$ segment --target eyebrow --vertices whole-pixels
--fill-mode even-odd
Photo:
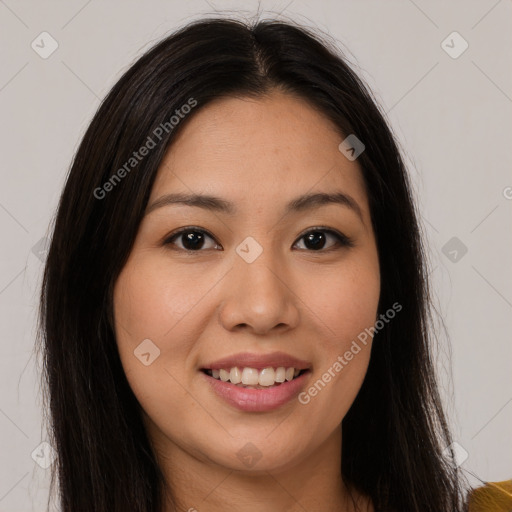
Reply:
[[[230,215],[234,215],[238,212],[233,202],[211,195],[190,194],[182,193],[166,194],[157,199],[150,205],[146,209],[145,216],[157,209],[166,206],[179,204],[193,207],[197,207]],[[338,204],[342,206],[347,207],[356,213],[364,224],[362,212],[357,202],[349,195],[342,192],[338,191],[333,193],[312,193],[303,195],[295,198],[288,202],[285,206],[284,214],[306,211],[324,206],[330,204]]]

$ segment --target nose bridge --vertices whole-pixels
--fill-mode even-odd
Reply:
[[[222,310],[222,321],[226,328],[232,328],[238,325],[243,324],[261,333],[283,324],[289,326],[295,325],[298,319],[298,313],[291,287],[291,283],[287,283],[289,274],[285,269],[286,263],[268,242],[265,247],[252,237],[248,237],[236,247],[236,254],[230,280],[230,291],[224,301],[224,306]],[[271,237],[266,237],[267,243]]]

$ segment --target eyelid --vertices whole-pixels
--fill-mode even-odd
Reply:
[[[338,247],[334,247],[327,249],[321,249],[317,251],[305,249],[303,251],[315,253],[324,253],[343,248],[350,248],[355,246],[354,240],[346,235],[333,228],[325,226],[314,226],[308,228],[298,236],[293,245],[295,246],[300,239],[312,232],[323,232],[333,235],[338,241]],[[182,234],[187,232],[196,231],[208,236],[219,245],[214,236],[206,230],[198,226],[185,226],[174,231],[166,236],[163,241],[163,245],[171,245],[173,240]],[[201,249],[196,251],[178,248],[176,250],[188,253],[196,253],[203,252]]]

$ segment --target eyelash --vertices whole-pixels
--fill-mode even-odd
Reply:
[[[343,248],[350,248],[355,246],[354,241],[345,235],[330,228],[319,226],[310,229],[302,234],[297,240],[298,241],[305,237],[307,235],[313,232],[318,232],[327,233],[334,236],[337,240],[339,246],[328,249],[321,249],[317,251],[305,249],[300,249],[303,251],[315,253],[324,253],[329,252]],[[171,245],[175,239],[179,238],[180,235],[191,232],[197,232],[208,236],[213,240],[215,240],[213,236],[203,229],[193,226],[182,228],[172,233],[164,240],[163,244],[167,246]],[[195,250],[176,248],[172,250],[182,251],[188,253],[196,253],[203,252],[203,249]]]

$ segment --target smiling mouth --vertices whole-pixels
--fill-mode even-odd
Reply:
[[[252,368],[236,368],[218,370],[204,369],[200,369],[203,373],[219,381],[228,383],[242,388],[257,389],[267,389],[276,387],[296,379],[305,373],[309,372],[309,369],[298,370],[292,367],[286,368],[282,367],[276,368],[266,368],[260,371]]]

